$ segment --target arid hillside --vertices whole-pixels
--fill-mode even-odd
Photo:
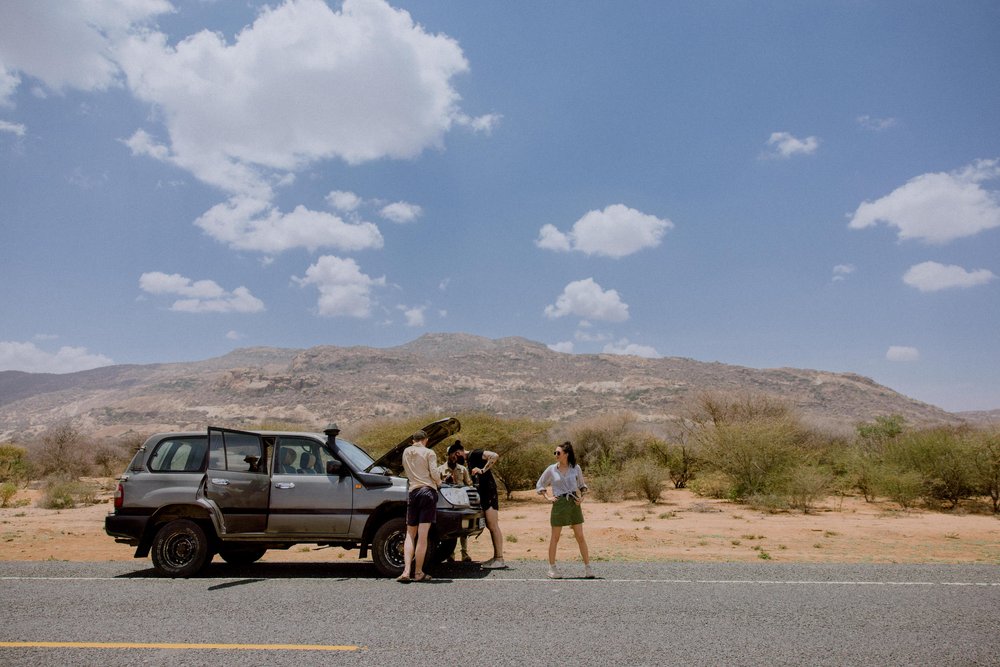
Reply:
[[[238,427],[269,421],[294,422],[313,429],[334,420],[343,424],[387,416],[485,411],[501,415],[569,422],[619,410],[629,410],[651,426],[667,428],[692,398],[702,392],[763,393],[787,400],[813,425],[847,431],[856,423],[879,415],[900,414],[913,424],[960,423],[961,417],[912,399],[862,376],[793,368],[757,369],[678,358],[646,359],[632,356],[563,354],[522,338],[489,339],[463,334],[429,334],[407,344],[385,349],[323,346],[305,350],[249,348],[201,362],[143,365],[121,365],[64,375],[0,372],[0,438],[26,437],[68,420],[90,433],[109,436],[163,429],[204,428],[208,423]]]

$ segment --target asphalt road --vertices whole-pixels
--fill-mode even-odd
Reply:
[[[433,582],[404,585],[377,577],[370,563],[264,563],[238,569],[214,563],[203,578],[170,580],[156,577],[145,560],[128,563],[0,562],[0,665],[261,665],[413,665],[417,664],[646,665],[1000,665],[1000,566],[929,566],[651,563],[647,564],[597,563],[598,580],[547,580],[544,562],[513,562],[508,570],[488,572],[466,565],[441,569]]]

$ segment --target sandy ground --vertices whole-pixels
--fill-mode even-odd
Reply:
[[[831,499],[809,514],[795,513],[768,514],[725,501],[701,498],[688,491],[671,489],[664,492],[656,505],[634,500],[615,503],[585,502],[585,534],[593,561],[769,561],[811,563],[980,563],[1000,565],[1000,519],[989,514],[898,509],[890,503],[867,503],[859,498]],[[114,542],[103,530],[103,518],[111,509],[111,491],[100,494],[101,503],[67,510],[45,510],[35,506],[39,491],[24,489],[13,500],[21,506],[0,509],[0,560],[131,561],[134,549]],[[549,505],[531,493],[518,493],[512,501],[502,501],[500,519],[504,537],[504,556],[509,559],[545,560],[550,529],[548,523]],[[322,561],[357,558],[357,552],[301,545],[286,551],[268,551],[265,561]],[[579,560],[578,550],[571,531],[566,529],[559,547],[559,560]],[[493,555],[488,532],[470,542],[470,553],[477,561]]]

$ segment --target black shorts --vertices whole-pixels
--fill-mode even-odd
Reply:
[[[434,488],[427,486],[423,486],[410,491],[408,495],[406,522],[407,526],[417,526],[422,523],[433,523],[436,519],[436,513],[438,494]]]
[[[483,510],[491,509],[499,510],[499,503],[498,490],[496,484],[483,484],[478,487],[480,498],[480,503]]]

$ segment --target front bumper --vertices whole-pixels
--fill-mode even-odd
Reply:
[[[485,528],[485,514],[479,509],[466,509],[462,510],[454,509],[442,509],[438,508],[435,526],[438,539],[443,540],[461,537],[478,536]]]

